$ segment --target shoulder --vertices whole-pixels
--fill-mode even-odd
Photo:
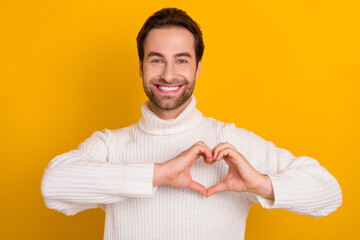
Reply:
[[[260,147],[274,147],[274,143],[270,141],[266,140],[257,134],[253,131],[238,127],[235,123],[223,122],[212,118],[206,117],[206,121],[207,126],[210,126],[222,135],[221,141],[230,143],[237,147],[246,149],[247,148],[254,144]]]
[[[235,124],[236,123],[232,123],[220,121],[216,119],[208,117],[204,117],[204,123],[208,126],[223,132],[224,134],[228,134],[230,136],[234,134],[239,135],[248,135],[252,133],[254,132],[252,132],[242,128],[237,127]]]
[[[136,123],[129,126],[121,128],[116,129],[112,129],[104,128],[102,130],[98,130],[93,133],[91,137],[94,138],[99,138],[101,139],[108,145],[116,143],[119,143],[119,141],[124,141],[134,136],[135,131],[137,131],[136,124]]]
[[[249,137],[252,133],[252,132],[242,128],[237,127],[234,123],[220,121],[216,119],[208,117],[204,117],[203,126],[207,128],[208,129],[212,129],[212,132],[217,135],[220,136],[219,141],[222,142],[228,142],[235,145],[247,145],[245,144],[249,142]]]
[[[213,118],[208,117],[204,117],[203,120],[202,124],[208,126],[206,127],[211,127],[217,129],[223,130],[235,124],[231,123],[223,122]]]

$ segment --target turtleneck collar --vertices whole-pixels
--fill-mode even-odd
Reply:
[[[196,98],[192,94],[190,103],[186,107],[177,117],[172,119],[164,120],[160,118],[153,113],[148,106],[148,101],[144,103],[141,107],[141,111],[143,116],[140,119],[138,123],[140,128],[147,133],[155,135],[169,135],[184,132],[191,129],[195,127],[202,121],[203,117],[202,113],[196,108]]]

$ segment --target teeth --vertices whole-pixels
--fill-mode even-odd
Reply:
[[[178,89],[179,89],[180,86],[172,87],[160,86],[159,84],[159,89],[166,91],[174,91]]]

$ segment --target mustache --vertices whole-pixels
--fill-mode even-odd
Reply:
[[[150,82],[153,84],[168,85],[172,84],[173,85],[185,85],[189,83],[188,80],[184,79],[180,80],[176,78],[172,79],[173,80],[168,81],[162,78],[157,78],[155,79],[154,79]]]

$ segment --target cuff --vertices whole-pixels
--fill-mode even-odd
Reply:
[[[294,190],[291,178],[277,174],[279,175],[274,175],[268,174],[271,180],[273,188],[274,194],[274,201],[264,198],[255,194],[255,196],[263,208],[268,209],[289,209],[295,206],[297,201],[297,196],[295,191]]]
[[[121,175],[122,176],[119,183],[119,192],[126,192],[128,196],[139,197],[152,197],[155,192],[157,191],[157,187],[153,187],[154,164],[150,163],[151,164],[126,164],[126,168],[123,171]]]

